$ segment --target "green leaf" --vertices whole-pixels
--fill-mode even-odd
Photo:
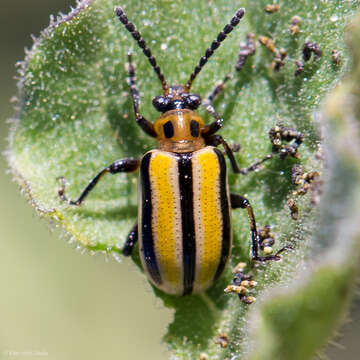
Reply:
[[[288,359],[295,350],[299,359],[311,358],[330,336],[345,308],[354,271],[354,235],[348,221],[358,207],[358,176],[357,149],[346,136],[352,123],[352,112],[359,105],[354,103],[346,115],[336,109],[330,115],[332,132],[337,136],[328,141],[330,169],[325,169],[325,194],[321,212],[312,205],[308,195],[299,200],[300,220],[296,223],[290,216],[285,203],[294,190],[291,180],[291,168],[294,163],[301,163],[307,171],[322,170],[322,161],[316,156],[320,142],[317,126],[319,104],[349,68],[349,61],[343,38],[344,29],[359,3],[355,1],[307,2],[284,2],[279,13],[265,14],[266,1],[242,1],[247,13],[238,27],[221,46],[195,81],[193,89],[204,98],[217,81],[233,70],[237,59],[239,39],[244,40],[248,32],[273,38],[277,48],[285,48],[288,54],[283,68],[278,73],[270,69],[274,54],[257,44],[256,56],[248,59],[246,66],[228,82],[226,90],[214,104],[224,119],[223,136],[230,142],[240,142],[242,147],[236,158],[244,167],[272,151],[267,132],[278,120],[305,133],[306,139],[300,150],[301,160],[276,158],[260,172],[244,177],[229,174],[230,191],[246,195],[251,201],[259,225],[271,224],[279,248],[289,243],[295,244],[295,252],[285,252],[282,262],[259,267],[254,273],[259,285],[254,293],[259,304],[244,307],[235,296],[224,296],[223,289],[231,280],[230,270],[204,295],[175,298],[154,290],[167,306],[175,308],[175,316],[166,338],[175,358],[197,359],[203,351],[211,358],[247,357],[256,359],[277,358]],[[127,51],[133,49],[141,100],[141,112],[153,121],[158,115],[151,105],[152,98],[162,92],[159,81],[140,50],[112,12],[117,1],[89,0],[80,2],[75,10],[51,23],[36,41],[21,65],[19,107],[10,140],[9,161],[14,174],[39,214],[59,222],[75,241],[84,248],[118,255],[128,232],[135,221],[137,210],[136,175],[105,176],[81,208],[72,208],[60,202],[57,195],[57,176],[64,176],[69,182],[68,195],[75,198],[97,172],[114,161],[128,156],[137,157],[156,146],[136,125],[128,90],[125,67]],[[139,2],[124,1],[122,5],[149,44],[169,83],[185,83],[207,47],[237,10],[238,4],[221,0],[209,3],[191,0],[176,2],[155,0]],[[233,212],[234,247],[231,265],[248,260],[249,228],[245,212]],[[296,77],[294,61],[300,59],[304,40],[318,42],[324,56],[306,63],[303,73]],[[229,337],[229,346],[223,350],[213,342],[219,332],[226,332]],[[290,18],[295,15],[301,16],[300,33],[293,35],[290,31]],[[349,84],[340,97],[344,101],[331,106],[338,110],[346,103],[348,92],[357,93]],[[342,57],[340,65],[333,64],[331,52],[335,48]],[[199,111],[206,121],[211,121],[204,111]],[[316,326],[316,331],[310,338],[309,329]],[[249,332],[249,319],[253,319]]]

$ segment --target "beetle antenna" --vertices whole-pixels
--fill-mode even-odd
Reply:
[[[160,68],[157,63],[155,58],[152,54],[150,49],[147,46],[145,41],[142,37],[140,33],[136,29],[134,24],[129,21],[125,13],[121,7],[115,7],[115,12],[118,17],[120,21],[130,33],[134,39],[135,39],[150,63],[157,75],[161,83],[164,94],[168,90],[168,86],[166,82],[163,74]]]
[[[201,57],[199,63],[198,63],[185,86],[185,91],[189,91],[191,87],[194,80],[208,60],[212,56],[214,52],[220,45],[224,41],[227,36],[238,24],[245,13],[245,9],[240,8],[235,14],[231,20],[223,29],[218,35],[216,39],[212,43],[210,47],[205,51],[205,56]]]

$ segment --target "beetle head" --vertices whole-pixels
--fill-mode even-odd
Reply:
[[[199,95],[185,91],[184,87],[180,85],[170,86],[167,92],[163,95],[157,96],[154,98],[152,102],[157,111],[164,113],[171,110],[178,109],[185,109],[194,110],[198,108],[201,103],[201,98]]]

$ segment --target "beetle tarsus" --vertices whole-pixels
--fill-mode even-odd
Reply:
[[[278,261],[279,261],[283,260],[280,254],[288,250],[294,250],[294,249],[291,245],[287,245],[285,246],[276,252],[277,253],[273,255],[261,256],[253,257],[252,260],[253,263],[256,262]]]
[[[67,188],[68,183],[65,177],[61,176],[60,175],[57,179],[57,180],[61,185],[61,187],[57,190],[59,198],[63,201],[68,203],[70,205],[75,205],[77,206],[81,204],[76,201],[74,201],[67,198],[65,194],[66,186]]]

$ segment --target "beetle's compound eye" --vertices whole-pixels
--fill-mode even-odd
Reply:
[[[173,125],[171,121],[167,121],[163,126],[164,134],[167,139],[172,138],[174,135],[174,129]]]
[[[170,100],[168,97],[162,96],[161,95],[156,97],[152,100],[152,102],[154,107],[160,112],[164,112],[167,110]]]
[[[190,132],[192,137],[197,137],[195,138],[199,137],[200,130],[199,127],[199,123],[195,120],[191,120],[190,123]]]
[[[183,94],[182,96],[188,107],[193,110],[197,109],[198,107],[201,103],[201,98],[199,95],[195,94]]]

